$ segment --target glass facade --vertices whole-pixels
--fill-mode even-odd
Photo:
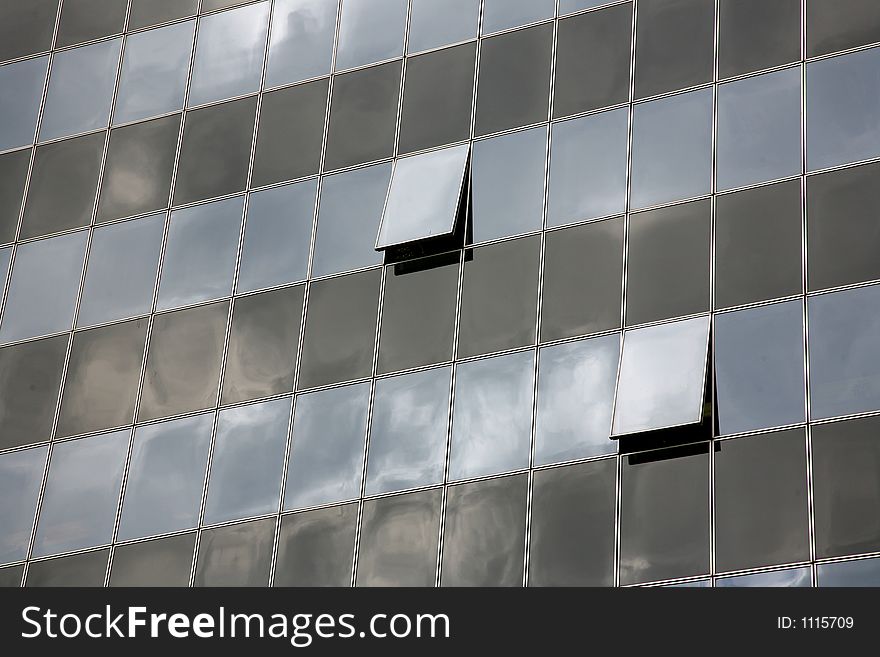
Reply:
[[[0,586],[649,586],[877,586],[880,557],[880,124],[880,8],[861,0],[0,0]]]

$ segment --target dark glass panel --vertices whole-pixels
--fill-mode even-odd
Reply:
[[[0,156],[0,243],[10,242],[14,240],[19,218],[30,161],[31,148],[1,155]]]
[[[806,7],[807,57],[811,57],[880,41],[880,6],[873,0],[807,0]]]
[[[263,587],[268,586],[275,529],[275,518],[262,520],[203,531],[200,540],[193,586],[248,587]]]
[[[283,516],[279,536],[274,582],[274,586],[330,586],[341,587],[350,585],[355,538],[357,526],[358,505],[357,503]]]
[[[116,547],[113,557],[109,585],[117,587],[186,587],[189,583],[196,533],[191,533],[171,537]]]
[[[102,550],[44,561],[33,562],[29,565],[25,586],[30,587],[102,587],[104,584],[109,553],[109,549]]]
[[[60,0],[29,0],[25,2],[5,2],[0,5],[0,60],[7,60],[50,49],[55,27],[55,21]]]
[[[128,28],[132,30],[197,14],[198,8],[198,0],[132,0],[130,11]]]
[[[800,59],[800,30],[801,0],[721,0],[719,7],[719,78],[725,78],[773,67]]]
[[[64,0],[59,23],[55,46],[62,47],[84,42],[122,32],[125,24],[128,0]]]

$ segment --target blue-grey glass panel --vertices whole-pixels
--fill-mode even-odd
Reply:
[[[472,204],[473,242],[480,242],[541,229],[544,203],[544,173],[546,165],[547,132],[544,126],[474,143],[471,180]]]
[[[278,512],[284,456],[286,450],[288,421],[290,416],[291,398],[272,401],[224,410],[219,413],[214,443],[212,463],[203,522],[210,524]]]
[[[53,58],[39,136],[41,141],[62,137],[105,127],[109,121],[113,94],[116,84],[116,75],[122,42],[121,37],[61,52]]]
[[[876,157],[880,152],[880,83],[880,47],[809,63],[806,68],[806,115],[807,169],[810,171]]]
[[[193,584],[198,587],[209,586],[229,587],[234,586],[257,587],[267,587],[269,578],[275,529],[275,518],[261,520],[203,531],[201,535]]]
[[[534,351],[526,352],[459,364],[456,374],[449,473],[449,479],[460,479],[488,475],[528,467],[529,461],[534,372]]]
[[[373,404],[367,472],[366,494],[370,495],[442,483],[445,464],[451,368],[440,368],[377,381]]]
[[[195,21],[188,21],[130,35],[126,41],[113,121],[114,125],[155,116],[183,108],[186,84],[193,44]]]
[[[88,326],[148,313],[151,308],[164,229],[165,214],[161,213],[140,219],[97,228],[93,234],[86,271],[85,281],[76,326]]]
[[[327,586],[346,587],[350,586],[355,538],[357,527],[358,503],[331,507],[283,516],[280,527],[273,586]]]
[[[259,90],[266,44],[270,2],[261,2],[230,11],[203,17],[199,24],[188,103],[191,106],[230,98]]]
[[[617,436],[699,422],[702,416],[709,328],[709,317],[699,317],[625,332],[613,422],[613,435]]]
[[[376,236],[381,219],[391,173],[391,164],[382,164],[324,178],[319,208],[311,276],[322,276],[382,263],[382,255],[375,250]]]
[[[633,125],[631,208],[641,208],[706,194],[711,191],[712,133],[712,114],[713,94],[711,89],[703,89],[637,105],[634,110]]]
[[[540,465],[616,452],[616,444],[610,440],[612,409],[619,357],[620,338],[617,334],[543,348],[540,353],[538,377],[538,397],[535,444],[535,464]]]
[[[335,65],[337,70],[346,69],[378,62],[402,55],[407,18],[407,0],[343,0]]]
[[[338,0],[276,0],[273,11],[265,85],[269,87],[292,83],[330,73],[338,5]]]
[[[880,409],[880,286],[871,286],[812,297],[808,300],[810,389],[810,415],[813,420]]]
[[[819,564],[817,571],[817,585],[821,587],[880,587],[880,559],[864,559],[855,561],[826,564]]]
[[[0,455],[0,524],[3,528],[0,538],[0,564],[26,559],[39,494],[46,462],[47,446]]]
[[[626,209],[628,110],[623,108],[552,125],[550,179],[547,226],[552,226],[621,213]]]
[[[399,159],[396,161],[385,207],[379,229],[376,245],[378,249],[451,233],[454,227],[462,191],[463,179],[469,151],[467,144]]]
[[[7,2],[0,4],[0,60],[7,60],[50,49],[54,33],[57,11],[60,0],[30,0],[26,2]]]
[[[408,34],[408,52],[413,53],[476,38],[480,11],[480,0],[413,0],[411,8],[409,33]]]
[[[32,144],[34,141],[39,109],[48,68],[48,57],[40,57],[6,65],[0,68],[0,86],[3,90],[0,100],[0,151]]]
[[[117,587],[185,587],[189,584],[196,532],[125,545],[115,547],[109,585]]]
[[[802,422],[805,418],[803,329],[803,306],[800,300],[742,311],[716,315],[714,341],[715,375],[715,390],[717,409],[717,420],[721,434],[735,433]]]
[[[799,568],[725,578],[719,578],[715,580],[715,587],[811,587],[811,569],[807,567]]]
[[[233,198],[175,211],[171,214],[156,309],[164,310],[221,297],[231,294],[243,211],[244,196]]]
[[[82,231],[20,245],[16,252],[0,330],[0,342],[8,342],[71,329],[88,235],[88,231]]]
[[[249,199],[236,291],[241,293],[306,279],[316,198],[317,180],[313,180],[252,193]]]
[[[295,403],[291,448],[287,470],[284,509],[294,509],[356,498],[360,491],[367,416],[370,393],[370,383],[362,383],[298,396]]]
[[[538,21],[554,17],[556,0],[483,0],[482,31],[485,34],[526,25]]]
[[[799,120],[801,108],[801,68],[792,68],[721,85],[718,90],[717,165],[717,186],[720,191],[798,174],[801,169],[801,129]]]
[[[34,542],[33,555],[42,556],[109,543],[112,537],[120,488],[129,443],[130,429],[109,434],[56,444],[53,448]]]
[[[210,413],[136,428],[118,534],[120,541],[191,528],[197,525],[210,443],[214,414]]]
[[[28,570],[26,582],[26,587],[102,587],[105,580],[109,549],[103,549],[82,554],[30,563]]]

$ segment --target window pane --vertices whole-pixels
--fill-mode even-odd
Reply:
[[[725,78],[800,60],[800,23],[801,5],[800,0],[775,0],[771,3],[764,0],[721,0],[719,7],[719,77]]]
[[[378,232],[377,249],[451,233],[454,227],[462,192],[463,180],[470,146],[463,145],[400,159],[396,161],[387,200]]]
[[[138,422],[201,409],[213,406],[216,402],[229,303],[218,303],[178,312],[159,315],[154,319],[146,365],[142,397],[138,413]]]
[[[862,560],[818,565],[818,586],[823,587],[875,587],[880,586],[880,559],[866,559]]]
[[[361,485],[362,465],[370,390],[369,382],[297,396],[295,404],[291,450],[288,463],[284,506],[286,510],[336,502],[359,497]]]
[[[336,70],[342,70],[402,56],[407,18],[407,0],[343,0],[336,60]]]
[[[669,323],[625,332],[613,423],[613,435],[621,435],[699,422],[702,416],[703,394],[705,382],[709,327],[709,317],[699,317],[693,319]]]
[[[275,527],[274,518],[202,531],[193,586],[199,587],[210,586],[229,587],[233,586],[256,587],[267,587],[271,564]]]
[[[111,134],[97,214],[98,222],[139,214],[167,207],[181,118],[179,114],[168,117],[113,130]]]
[[[708,453],[634,464],[623,460],[621,494],[620,581],[622,585],[697,575],[709,571],[709,485]]]
[[[793,430],[780,433],[725,441],[715,455],[716,569],[720,572],[809,560],[809,545],[806,450],[803,430]]]
[[[806,97],[807,127],[807,167],[810,171],[876,157],[880,152],[880,96],[876,92],[880,84],[880,47],[838,57],[812,62],[807,65],[807,92]]]
[[[880,427],[877,417],[872,417],[831,424],[817,425],[812,428],[812,461],[816,551],[816,557],[821,558],[877,551],[880,547],[880,445],[877,438]]]
[[[626,209],[628,111],[624,108],[554,124],[552,129],[551,144],[550,183],[547,225],[552,226],[621,213]]]
[[[30,161],[31,149],[27,149],[0,155],[0,243],[12,242],[15,238]]]
[[[815,56],[868,44],[880,40],[880,7],[871,0],[808,0],[806,9],[807,31],[807,56]]]
[[[473,259],[465,261],[459,339],[459,356],[463,357],[507,349],[534,343],[535,333],[540,238],[532,237],[473,249]]]
[[[483,41],[481,47],[475,130],[477,136],[547,120],[553,30],[551,25],[543,25],[506,34]]]
[[[471,39],[476,38],[480,9],[480,0],[412,0],[408,38],[408,53],[416,52]]]
[[[298,178],[317,173],[319,169],[324,130],[324,123],[328,98],[328,80],[325,79],[272,92],[263,96],[257,142],[254,158],[252,187]]]
[[[63,4],[56,39],[56,47],[63,47],[122,32],[124,28],[128,4],[126,0],[65,0]]]
[[[148,322],[144,319],[76,333],[73,340],[62,397],[62,402],[56,435],[66,436],[129,425],[133,419]]]
[[[283,516],[280,527],[274,581],[274,586],[325,586],[348,587],[350,583],[358,512],[358,503]]]
[[[88,235],[87,230],[20,245],[16,252],[0,332],[0,342],[8,342],[71,329]]]
[[[218,415],[210,477],[204,515],[204,524],[211,524],[277,512],[279,505],[283,464],[287,443],[287,431],[292,399],[285,398],[263,403],[223,410]]]
[[[811,587],[811,570],[808,566],[803,568],[792,569],[725,578],[716,579],[715,587]]]
[[[83,554],[37,562],[33,562],[29,565],[26,583],[26,587],[100,587],[104,584],[109,553],[109,549],[104,549]]]
[[[619,327],[621,319],[622,279],[623,273],[623,239],[624,219],[618,218],[546,233],[540,341],[547,341],[602,331]]]
[[[614,586],[614,544],[616,459],[606,459],[592,463],[535,472],[532,497],[529,562],[529,586]]]
[[[808,300],[810,389],[810,413],[812,420],[869,411],[880,408],[880,287],[873,286],[813,297]]]
[[[439,489],[367,501],[364,504],[358,557],[357,586],[434,586],[436,572],[442,493]]]
[[[711,191],[712,131],[712,89],[704,89],[637,105],[634,109],[633,126],[632,183],[630,208],[641,208],[706,194]]]
[[[113,558],[109,585],[117,587],[187,587],[189,582],[196,533],[190,533],[166,538],[116,547]]]
[[[708,310],[710,293],[711,201],[704,200],[681,205],[630,215],[627,272],[626,305],[626,325],[632,325],[696,313]]]
[[[198,10],[198,0],[132,0],[130,11],[128,29],[133,30],[176,19],[182,18],[196,14]]]
[[[236,291],[240,293],[302,280],[307,277],[308,261],[316,199],[317,181],[306,182],[274,188],[251,194],[248,204],[247,216]]]
[[[109,121],[122,38],[118,38],[57,53],[53,59],[47,96],[45,100],[39,135],[41,141],[53,139],[105,127]]]
[[[515,235],[541,229],[544,201],[544,175],[546,164],[547,132],[545,126],[533,129],[475,142],[473,148],[472,172],[471,176],[473,241],[478,242]]]
[[[332,170],[391,156],[393,152],[400,81],[400,61],[386,64],[335,77],[331,97],[331,109],[325,153],[324,170]]]
[[[136,428],[118,535],[120,541],[191,528],[197,526],[214,415],[212,413]]]
[[[174,211],[171,215],[166,243],[156,309],[164,310],[230,295],[232,291],[234,273],[244,202],[244,196],[229,199]]]
[[[560,16],[577,11],[598,7],[605,4],[615,2],[615,0],[558,0],[558,13]]]
[[[603,337],[542,348],[540,353],[538,379],[538,400],[535,445],[535,464],[540,465],[616,452],[616,444],[610,440],[613,401],[619,356],[620,339],[617,334]]]
[[[529,463],[532,406],[534,379],[534,352],[529,351],[495,358],[458,364],[456,375],[449,474],[449,479],[461,479],[487,475],[528,467]]]
[[[398,152],[405,153],[459,141],[469,137],[474,81],[474,68],[476,45],[472,43],[407,59]]]
[[[19,239],[37,237],[64,230],[89,225],[93,214],[105,137],[104,132],[45,145],[36,149]]]
[[[714,0],[640,0],[637,17],[635,83],[635,98],[642,98],[711,81],[713,74],[714,36]]]
[[[0,564],[26,559],[35,513],[46,463],[47,446],[34,449],[19,451],[0,455],[0,524],[4,528],[0,538]]]
[[[181,23],[127,36],[113,120],[115,125],[182,109],[193,44],[195,21]]]
[[[23,563],[22,565],[0,568],[0,588],[19,588],[24,568]]]
[[[234,307],[221,398],[221,404],[233,403],[292,391],[303,308],[303,285],[236,299]]]
[[[629,99],[632,21],[632,3],[627,3],[601,11],[588,13],[559,21],[557,35],[553,114],[555,118],[625,102]],[[563,2],[559,11],[563,13]]]
[[[267,37],[269,10],[269,1],[226,12],[215,14],[202,18],[199,25],[188,104],[192,106],[225,99],[259,90]]]
[[[78,327],[103,323],[150,312],[164,230],[165,217],[163,213],[139,219],[97,228],[93,233],[81,302],[77,321]]]
[[[367,376],[371,374],[376,333],[376,320],[381,272],[374,270],[358,274],[313,283],[310,289],[298,390]]]
[[[0,9],[0,60],[11,59],[50,49],[53,36],[59,0],[31,0],[27,2],[4,3]]]
[[[125,430],[109,434],[56,444],[53,448],[33,548],[34,556],[42,556],[109,543],[112,537],[121,482],[128,449],[130,430]]]
[[[728,189],[798,174],[801,170],[801,132],[799,119],[801,104],[801,75],[799,67],[746,79],[720,86],[718,92],[718,123],[717,184],[719,189]]]
[[[31,342],[0,349],[0,450],[48,440],[51,435],[68,341],[67,334],[53,338]]]
[[[447,367],[377,381],[373,404],[367,474],[366,494],[370,495],[442,483],[445,465],[451,369]]]
[[[878,242],[874,219],[880,211],[880,191],[876,188],[880,176],[880,164],[870,164],[809,177],[807,181],[808,289],[815,290],[872,280],[880,278],[880,266],[876,257]]]
[[[236,192],[245,189],[252,140],[256,102],[255,97],[235,101],[188,112],[185,121],[185,128],[178,163],[178,170],[174,194],[174,206]]]
[[[805,418],[803,326],[803,306],[800,300],[737,312],[716,315],[714,348],[715,366],[715,394],[719,429],[722,434],[748,431],[803,422]]]
[[[48,57],[40,57],[0,67],[0,87],[5,91],[0,98],[0,151],[32,144],[34,140],[39,110],[48,67]]]
[[[717,197],[715,231],[715,307],[722,308],[800,293],[802,289],[802,242],[801,185],[799,180],[739,192]]]
[[[522,586],[527,488],[527,475],[509,477],[449,487],[448,491],[442,562],[442,586]]]
[[[380,224],[392,170],[390,164],[383,164],[323,178],[312,266],[312,276],[323,276],[382,263],[382,254],[375,252],[376,236]]]
[[[552,18],[555,13],[555,0],[483,0],[482,30],[484,34],[521,26],[544,19]]]
[[[273,11],[268,60],[265,84],[270,87],[291,83],[330,73],[338,4],[338,0],[276,0]]]

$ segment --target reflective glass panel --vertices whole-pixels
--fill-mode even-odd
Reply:
[[[350,586],[355,537],[357,527],[358,503],[283,516],[280,527],[274,581],[274,586],[329,586],[346,587]]]
[[[53,37],[59,0],[31,0],[27,2],[18,2],[4,3],[0,9],[0,60],[11,59],[50,49]]]
[[[0,524],[3,528],[0,538],[0,564],[26,559],[39,494],[46,463],[47,446],[33,449],[13,452],[0,455]]]
[[[875,587],[880,586],[880,559],[866,559],[862,560],[818,565],[817,573],[817,585],[821,587]]]
[[[338,0],[276,0],[273,11],[265,85],[271,87],[291,83],[330,73],[338,5]]]
[[[408,37],[408,53],[416,52],[471,39],[476,38],[480,11],[480,0],[413,0],[410,12],[410,23]]]
[[[187,587],[189,582],[196,533],[189,533],[155,540],[119,546],[114,551],[110,580],[108,585],[122,587]]]
[[[199,0],[132,0],[129,15],[128,29],[133,30],[184,17],[194,15],[198,12]]]
[[[721,0],[719,7],[719,77],[725,78],[800,60],[800,26],[801,4],[800,0]]]
[[[880,6],[872,0],[809,0],[806,7],[807,35],[807,56],[816,56],[880,41]]]
[[[715,587],[811,587],[811,571],[809,567],[791,569],[733,577],[716,579]]]
[[[201,535],[193,584],[198,587],[212,586],[229,587],[234,586],[257,587],[267,587],[269,578],[275,529],[275,518],[262,520],[203,531]]]
[[[407,0],[343,0],[336,60],[336,70],[342,70],[402,56],[407,19]]]
[[[0,87],[4,90],[0,100],[0,151],[32,144],[34,140],[37,120],[48,68],[48,57],[40,57],[11,64],[0,66]]]
[[[22,578],[24,567],[23,563],[22,565],[0,568],[0,588],[19,588]]]
[[[71,45],[122,32],[125,25],[128,0],[64,0],[62,7],[56,39],[56,48]]]
[[[26,149],[0,155],[0,243],[11,242],[15,239],[28,171],[30,165],[31,149]]]
[[[76,555],[30,563],[26,583],[26,587],[100,587],[104,584],[109,553],[109,549],[105,549]]]

